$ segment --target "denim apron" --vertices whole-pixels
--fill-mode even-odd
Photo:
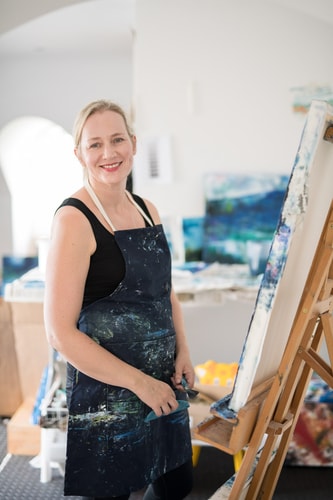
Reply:
[[[145,418],[151,409],[146,405],[130,390],[102,383],[85,375],[69,366],[68,382],[69,394],[68,407],[69,411],[68,438],[65,480],[65,495],[104,496],[120,496],[140,489],[168,471],[178,467],[190,459],[192,454],[188,412],[184,410],[147,422]],[[78,328],[99,344],[119,358],[153,377],[171,385],[170,378],[174,372],[175,336],[170,299],[171,281],[171,262],[168,244],[161,225],[136,229],[115,231],[114,235],[125,261],[126,270],[124,279],[112,294],[93,303],[82,310],[78,322]],[[184,393],[177,390],[176,399],[185,399]]]

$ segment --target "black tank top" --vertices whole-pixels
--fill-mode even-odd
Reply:
[[[89,269],[86,280],[82,307],[85,307],[91,303],[112,293],[117,287],[124,277],[125,273],[125,265],[123,257],[114,237],[101,223],[94,214],[82,201],[75,198],[68,198],[63,201],[59,208],[65,206],[72,206],[78,209],[86,216],[90,223],[96,240],[96,250],[91,256]],[[153,220],[142,198],[132,193],[133,198],[151,220]],[[148,226],[147,220],[145,223]]]

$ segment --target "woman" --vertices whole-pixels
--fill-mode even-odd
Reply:
[[[96,498],[128,499],[131,493],[149,486],[144,496],[146,500],[161,499],[180,500],[188,494],[192,486],[191,442],[187,409],[182,409],[186,395],[182,389],[182,376],[191,388],[194,382],[194,373],[185,336],[180,305],[171,286],[171,267],[170,254],[158,213],[153,204],[126,191],[126,183],[131,171],[136,147],[136,140],[120,107],[109,101],[96,101],[85,107],[78,116],[74,129],[75,153],[84,170],[84,186],[63,202],[55,214],[46,273],[45,323],[49,343],[67,360],[67,401],[69,414],[65,486],[65,495],[81,495]]]

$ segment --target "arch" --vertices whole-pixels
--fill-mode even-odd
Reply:
[[[0,130],[0,164],[5,182],[10,194],[12,214],[4,214],[4,217],[11,217],[12,239],[12,254],[16,256],[23,256],[36,255],[37,241],[41,238],[48,238],[54,212],[62,200],[80,187],[82,176],[82,169],[73,152],[73,145],[72,136],[61,127],[49,120],[40,117],[26,116],[15,119]]]

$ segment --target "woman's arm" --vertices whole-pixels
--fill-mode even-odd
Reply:
[[[173,320],[176,333],[176,352],[175,371],[173,381],[176,387],[181,388],[181,380],[183,375],[184,375],[189,386],[193,388],[195,376],[193,366],[191,361],[189,349],[185,332],[185,327],[181,305],[173,289],[170,296],[171,298]]]
[[[72,207],[63,207],[56,214],[53,226],[47,265],[44,308],[45,327],[48,340],[54,349],[61,353],[65,359],[81,372],[104,383],[127,388],[133,392],[159,415],[163,412],[167,414],[177,407],[174,392],[168,385],[149,376],[132,366],[122,361],[99,345],[87,335],[76,328],[82,304],[85,282],[89,267],[91,254],[94,252],[96,244],[89,221],[76,209]]]

